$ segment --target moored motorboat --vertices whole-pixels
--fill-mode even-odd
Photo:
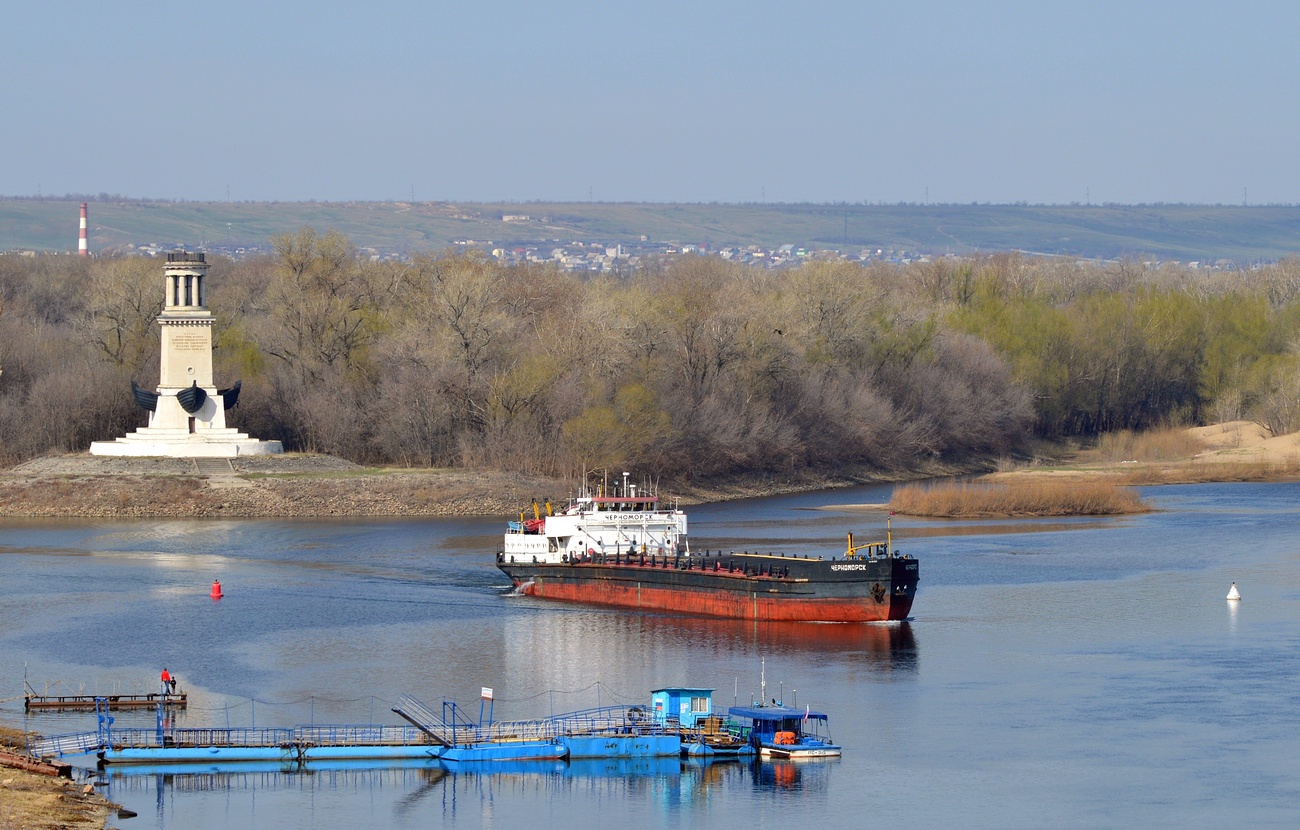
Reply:
[[[801,709],[777,704],[744,707],[731,707],[727,713],[740,723],[742,732],[761,757],[769,758],[805,759],[840,756],[843,749],[830,738],[828,715],[807,708]]]

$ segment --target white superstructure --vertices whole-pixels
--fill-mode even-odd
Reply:
[[[522,516],[518,522],[512,522],[504,538],[504,556],[506,561],[557,563],[598,556],[688,554],[686,513],[676,507],[666,508],[660,505],[658,495],[629,483],[629,474],[624,472],[621,484],[615,484],[609,494],[604,486],[593,493],[586,488],[557,513],[547,504],[545,515],[535,503],[533,518]]]

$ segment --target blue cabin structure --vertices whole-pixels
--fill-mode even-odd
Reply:
[[[711,695],[714,690],[710,688],[682,687],[668,687],[651,691],[651,716],[654,723],[662,727],[677,725],[685,729],[695,729],[699,723],[713,715],[712,700]]]

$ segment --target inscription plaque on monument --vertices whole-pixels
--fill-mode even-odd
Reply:
[[[210,338],[202,334],[191,332],[176,332],[171,335],[170,344],[174,350],[183,351],[205,351],[210,349]]]

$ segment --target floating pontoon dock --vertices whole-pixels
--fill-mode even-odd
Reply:
[[[105,701],[109,709],[151,709],[157,707],[160,702],[169,708],[187,708],[187,697],[186,693],[162,695],[157,693],[144,694],[92,695],[81,694],[56,696],[29,694],[24,697],[24,710],[85,711],[94,711],[98,700]]]
[[[42,738],[31,746],[32,755],[47,757],[94,753],[102,764],[139,764],[265,761],[291,763],[326,760],[437,759],[452,762],[547,760],[578,758],[645,758],[677,756],[681,750],[681,736],[645,718],[641,707],[605,707],[543,719],[478,723],[465,719],[454,703],[444,702],[441,717],[415,698],[406,695],[392,710],[410,722],[411,726],[352,725],[303,725],[285,728],[178,728],[166,725],[160,713],[157,728],[116,728],[101,697],[97,731]]]

